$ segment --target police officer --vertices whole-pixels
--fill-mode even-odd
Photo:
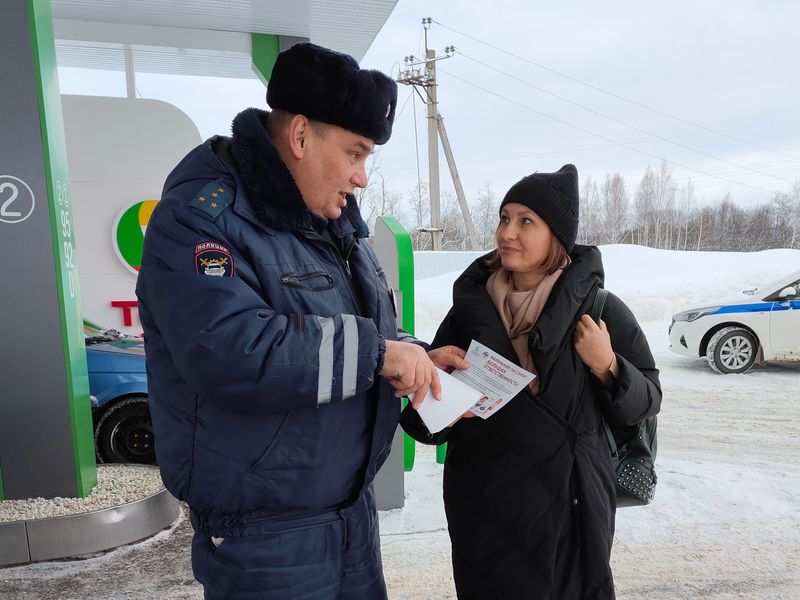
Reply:
[[[398,330],[385,276],[366,239],[368,232],[352,193],[368,184],[364,164],[374,147],[389,140],[396,107],[397,85],[381,72],[361,69],[352,57],[308,43],[299,43],[278,55],[266,93],[271,112],[249,108],[234,118],[231,137],[213,137],[189,153],[170,174],[148,226],[137,292],[146,345],[150,406],[162,479],[171,493],[188,503],[193,527],[192,566],[208,598],[252,598],[377,599],[387,597],[380,559],[378,521],[371,481],[389,453],[399,414],[399,396],[440,390],[434,366],[464,368],[463,352],[451,346],[428,353],[420,342]]]

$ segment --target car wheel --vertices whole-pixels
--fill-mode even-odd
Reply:
[[[707,349],[707,359],[711,367],[716,371],[723,374],[744,373],[752,367],[756,359],[758,344],[755,337],[751,332],[739,327],[726,327],[715,333],[710,340]]]
[[[115,403],[104,412],[95,427],[95,444],[99,463],[136,463],[155,464],[154,437],[147,399],[145,396],[134,396]]]

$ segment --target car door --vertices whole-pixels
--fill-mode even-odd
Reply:
[[[770,316],[770,331],[772,354],[777,358],[788,358],[800,360],[800,280],[788,283],[767,299],[774,301]],[[797,295],[787,298],[777,297],[785,287],[794,287]]]

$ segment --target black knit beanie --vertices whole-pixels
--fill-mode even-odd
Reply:
[[[576,241],[579,219],[579,189],[577,168],[571,164],[567,164],[554,173],[534,173],[525,177],[511,187],[501,202],[500,209],[509,202],[518,203],[527,206],[546,222],[554,234],[566,248],[567,252],[571,252]]]

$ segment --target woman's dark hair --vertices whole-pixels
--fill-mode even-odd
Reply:
[[[568,254],[564,246],[556,236],[552,235],[550,251],[547,258],[542,263],[540,267],[544,269],[548,276],[563,266],[568,257]],[[498,247],[491,257],[485,263],[489,270],[493,272],[501,267],[501,254]]]

